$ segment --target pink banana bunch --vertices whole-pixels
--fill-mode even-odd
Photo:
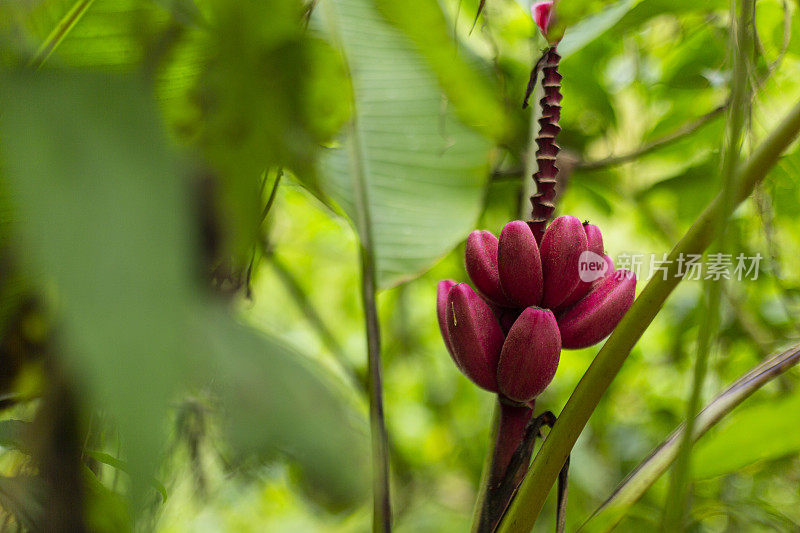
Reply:
[[[605,254],[600,229],[571,216],[561,216],[552,221],[538,243],[528,223],[514,220],[505,225],[499,239],[487,231],[474,231],[468,236],[465,255],[467,272],[477,290],[466,284],[444,279],[439,283],[437,293],[437,314],[443,339],[458,368],[477,385],[519,403],[526,403],[536,398],[551,382],[556,372],[562,348],[575,349],[592,346],[611,333],[633,302],[636,282],[635,274],[623,269],[614,270],[613,261]]]

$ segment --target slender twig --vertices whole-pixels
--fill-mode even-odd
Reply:
[[[691,392],[687,408],[686,427],[672,476],[661,525],[662,531],[669,532],[682,528],[687,498],[689,493],[688,480],[694,430],[702,399],[702,391],[708,369],[708,361],[716,339],[724,280],[707,279],[706,284],[707,307],[702,316],[698,337]],[[723,222],[724,213],[732,210],[736,170],[739,165],[744,126],[749,102],[748,65],[748,56],[744,51],[749,49],[752,33],[754,0],[742,0],[738,20],[735,16],[735,1],[731,3],[732,19],[737,21],[736,29],[733,33],[729,49],[733,57],[734,65],[731,93],[731,106],[727,129],[727,136],[723,149],[722,167],[723,187],[722,197],[723,207],[718,216],[714,238],[717,242],[717,251],[721,253],[727,248],[726,226]]]
[[[642,147],[625,154],[607,157],[602,159],[590,160],[578,159],[574,164],[575,170],[593,171],[624,164],[649,154],[691,135],[723,113],[728,109],[728,103],[725,103],[702,116],[661,137]],[[525,172],[522,168],[510,168],[512,169],[500,170],[492,173],[492,178],[498,180],[516,177]]]
[[[725,103],[704,115],[652,142],[629,153],[597,160],[588,160],[578,159],[573,163],[575,170],[594,171],[623,164],[649,154],[691,135],[722,114],[727,110],[729,104]],[[502,181],[508,179],[514,179],[526,173],[525,169],[517,168],[511,168],[494,171],[491,176],[493,180]]]
[[[263,210],[262,211],[261,217],[259,225],[263,223],[266,219],[274,203],[281,180],[283,176],[283,169],[279,168],[276,175],[270,194]]]
[[[362,300],[364,308],[367,332],[368,366],[369,372],[368,377],[370,404],[370,421],[372,436],[373,474],[373,496],[374,500],[373,519],[373,531],[391,532],[391,516],[389,482],[389,455],[383,408],[382,383],[382,374],[380,356],[381,345],[380,340],[380,330],[377,312],[374,256],[362,243],[361,261],[362,265]]]
[[[560,415],[558,421],[541,448],[526,478],[500,526],[500,532],[526,532],[531,530],[566,458],[599,402],[637,342],[681,279],[678,275],[676,261],[679,254],[700,254],[710,243],[718,220],[726,220],[732,210],[724,211],[724,202],[719,194],[705,209],[670,254],[666,277],[653,277],[602,348],[577,386]],[[797,103],[738,170],[735,189],[734,204],[738,205],[752,193],[753,189],[776,163],[782,153],[797,137],[800,127],[800,103]]]
[[[261,227],[269,214],[274,203],[283,174],[283,169],[279,168],[275,177],[269,197],[262,211],[257,227],[257,233],[259,233]],[[251,281],[253,268],[254,268],[256,252],[258,242],[254,243],[246,273],[245,280],[245,290],[246,296],[249,300],[252,295]],[[268,173],[265,171],[259,195],[261,198],[266,185]]]
[[[310,21],[311,17],[316,6],[319,0],[310,0],[305,6],[303,12],[302,18],[303,18],[304,24],[307,28]]]
[[[658,150],[694,133],[721,114],[727,109],[728,105],[727,103],[718,107],[697,119],[662,137],[640,148],[628,153],[620,155],[592,161],[585,161],[581,160],[576,163],[576,169],[588,171],[598,170],[626,163]]]
[[[754,196],[756,209],[761,223],[762,231],[767,247],[768,252],[767,259],[772,276],[772,280],[779,292],[780,301],[786,316],[792,316],[795,314],[793,310],[794,303],[788,295],[789,291],[784,282],[781,273],[780,258],[781,260],[781,249],[776,240],[774,221],[774,214],[772,208],[772,199],[770,193],[762,187],[755,190],[757,191]],[[800,324],[796,324],[795,329],[800,328]]]
[[[470,30],[470,34],[471,34],[477,24],[479,18],[484,9],[486,1],[487,0],[480,0],[476,14],[476,15]]]
[[[28,63],[28,67],[37,70],[41,67],[67,35],[71,31],[94,2],[94,0],[78,0],[57,24]]]
[[[566,528],[566,518],[568,494],[568,481],[570,460],[570,456],[568,456],[558,476],[557,500],[556,523],[556,533],[564,533]]]
[[[685,425],[681,425],[641,463],[625,477],[609,497],[579,529],[589,531],[609,531],[622,519],[630,508],[668,468],[676,458],[680,443],[686,433]],[[714,398],[698,415],[692,438],[695,442],[729,413],[762,387],[800,362],[800,344],[796,344],[789,349],[767,359],[746,373]]]

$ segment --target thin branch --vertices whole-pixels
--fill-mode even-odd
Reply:
[[[680,281],[675,260],[680,254],[701,253],[710,243],[718,220],[730,217],[731,209],[725,210],[723,199],[718,195],[706,208],[672,251],[668,259],[672,261],[667,268],[667,276],[652,278],[602,348],[577,386],[561,413],[554,429],[548,436],[500,527],[500,531],[505,533],[530,532],[563,464],[600,400],[621,368],[634,346]],[[734,204],[738,205],[751,194],[754,188],[776,163],[783,152],[797,137],[800,127],[800,104],[798,102],[737,171]]]
[[[307,28],[310,22],[311,17],[315,8],[317,7],[318,0],[310,0],[305,6],[303,12],[302,18],[304,22],[305,27]]]
[[[598,170],[626,163],[653,152],[677,141],[694,133],[721,114],[729,107],[727,103],[716,108],[710,112],[691,122],[681,127],[675,131],[640,148],[629,153],[617,156],[613,156],[599,160],[591,161],[587,161],[579,160],[576,164],[576,169],[588,171]]]
[[[274,203],[281,180],[283,176],[283,169],[278,169],[278,171],[271,190],[270,195],[268,199],[262,212],[260,221],[259,226],[265,221]]]
[[[389,475],[389,453],[383,406],[380,329],[377,311],[375,269],[371,246],[362,244],[361,262],[362,266],[362,300],[366,320],[368,359],[368,379],[370,403],[370,420],[372,439],[373,471],[373,532],[391,532],[391,517]]]
[[[283,174],[283,169],[279,167],[268,199],[263,210],[257,226],[257,233],[260,233],[260,229],[269,214],[274,203]],[[257,247],[257,241],[253,246],[250,260],[246,270],[245,281],[245,292],[248,299],[252,297],[251,279],[254,266]],[[259,195],[261,197],[265,188],[268,175],[265,171]]]
[[[568,493],[568,483],[570,460],[570,456],[568,456],[564,465],[559,473],[558,479],[557,498],[556,525],[556,533],[564,533],[566,528],[566,520]]]
[[[93,5],[94,0],[78,0],[63,17],[59,21],[41,45],[35,54],[28,63],[28,67],[37,70],[41,67],[67,35],[77,24],[89,8]]]
[[[472,25],[469,33],[471,34],[477,24],[479,18],[484,9],[486,0],[480,0],[476,15]]]

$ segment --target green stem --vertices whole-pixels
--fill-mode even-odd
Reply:
[[[361,257],[362,265],[362,298],[365,315],[367,334],[368,362],[368,387],[370,403],[370,423],[372,440],[373,494],[373,531],[391,532],[391,517],[389,475],[389,461],[388,440],[385,426],[382,391],[382,374],[380,356],[380,332],[376,304],[374,259],[363,244]]]
[[[688,482],[690,462],[696,418],[701,406],[703,385],[708,371],[708,362],[714,343],[719,320],[721,298],[725,280],[707,279],[705,291],[707,308],[702,317],[698,337],[692,387],[686,414],[686,426],[671,479],[661,525],[662,531],[668,532],[680,529],[684,518],[689,490]],[[732,210],[735,172],[740,156],[746,112],[749,102],[747,53],[752,21],[753,0],[742,0],[737,27],[731,39],[730,49],[734,63],[734,73],[732,81],[731,102],[726,143],[723,147],[723,163],[722,168],[723,182],[721,215]],[[718,251],[722,252],[727,248],[725,240],[726,227],[721,216],[717,222],[715,236]],[[731,1],[732,20],[735,20],[735,1]]]
[[[727,220],[733,208],[725,209],[722,195],[718,195],[706,208],[672,251],[666,279],[659,276],[652,278],[600,351],[571,396],[552,431],[550,432],[499,529],[500,532],[526,532],[532,529],[546,498],[574,444],[603,395],[621,368],[631,350],[679,282],[676,260],[679,254],[699,254],[710,244],[719,220]],[[734,206],[745,200],[800,132],[800,102],[791,109],[783,120],[758,147],[750,158],[738,169],[733,190]]]
[[[354,193],[356,216],[354,221],[360,240],[361,278],[361,296],[365,316],[368,365],[368,385],[370,416],[373,493],[373,532],[391,532],[391,518],[388,439],[385,426],[382,389],[381,342],[376,300],[376,273],[369,197],[368,170],[364,150],[364,142],[358,124],[358,109],[355,96],[351,91],[352,118],[347,127],[349,135],[347,141]],[[350,69],[345,55],[334,6],[327,0],[324,4],[325,15],[333,38],[341,52],[344,63]]]

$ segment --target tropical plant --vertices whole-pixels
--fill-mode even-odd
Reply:
[[[362,0],[42,0],[0,2],[0,529],[40,531],[343,531],[458,531],[607,530],[788,531],[800,528],[797,361],[800,282],[799,183],[800,90],[797,4],[786,0],[674,1]]]

